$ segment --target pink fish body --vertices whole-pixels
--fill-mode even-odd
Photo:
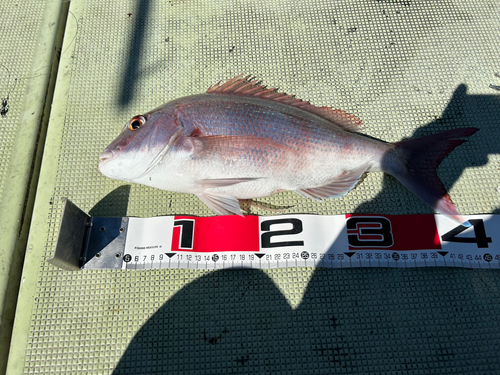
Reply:
[[[177,99],[141,116],[135,116],[125,126],[122,132],[106,149],[100,157],[99,169],[104,175],[115,179],[142,184],[165,190],[195,194],[217,214],[242,214],[238,200],[265,197],[286,189],[313,199],[338,198],[350,191],[365,172],[382,171],[394,176],[421,199],[436,210],[462,223],[466,224],[447,194],[437,175],[436,168],[445,156],[478,129],[472,128],[456,129],[417,139],[394,144],[386,143],[357,133],[361,120],[342,111],[316,107],[306,102],[261,86],[257,81],[239,76],[225,83],[212,86],[206,93]]]

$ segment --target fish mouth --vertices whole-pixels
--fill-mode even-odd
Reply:
[[[102,168],[100,167],[116,157],[116,155],[111,151],[104,151],[99,157],[100,162],[99,165],[99,169]]]
[[[115,154],[111,151],[104,151],[100,156],[99,158],[101,162],[103,162],[111,159],[115,157]]]

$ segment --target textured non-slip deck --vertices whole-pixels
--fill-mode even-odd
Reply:
[[[69,13],[23,275],[8,369],[10,374],[163,374],[239,374],[358,374],[488,374],[500,372],[498,349],[500,302],[500,277],[495,270],[429,269],[297,269],[204,271],[184,270],[108,271],[63,272],[45,261],[53,252],[60,221],[62,196],[95,216],[212,215],[196,197],[126,184],[103,177],[97,169],[99,153],[116,137],[128,119],[177,97],[203,92],[212,84],[242,73],[253,74],[266,84],[316,104],[337,107],[361,117],[366,134],[390,142],[470,125],[481,129],[443,161],[438,173],[462,213],[500,213],[500,93],[488,86],[500,84],[494,73],[500,70],[500,4],[496,1],[259,1],[122,1],[72,0]],[[344,198],[320,203],[286,192],[261,200],[278,206],[293,206],[286,213],[335,214],[352,213],[418,214],[432,211],[391,177],[372,172]],[[252,213],[264,215],[276,214],[252,207]]]
[[[0,5],[0,33],[1,37],[0,70],[0,215],[2,226],[0,232],[0,374],[4,374],[8,354],[23,261],[30,223],[41,157],[41,152],[47,124],[53,87],[50,83],[56,72],[57,54],[61,52],[56,48],[56,38],[59,29],[61,37],[63,29],[58,23],[62,5],[61,1],[43,1],[35,0],[19,1],[5,0]]]

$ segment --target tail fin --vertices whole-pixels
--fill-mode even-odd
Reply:
[[[437,168],[445,157],[459,145],[467,141],[463,138],[473,135],[479,128],[461,128],[400,142],[394,144],[395,148],[384,156],[382,163],[382,169],[392,175],[419,198],[435,210],[457,221],[466,227],[471,225],[462,217],[451,200],[437,174]]]

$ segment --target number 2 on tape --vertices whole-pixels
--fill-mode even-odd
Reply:
[[[287,246],[304,246],[304,241],[291,241],[275,242],[271,242],[271,238],[275,236],[286,235],[292,235],[301,233],[303,229],[302,221],[298,219],[294,218],[286,218],[282,219],[266,220],[261,223],[261,231],[265,233],[261,233],[261,244],[262,248],[284,247]],[[277,224],[292,224],[292,228],[285,230],[271,231],[271,226]]]

